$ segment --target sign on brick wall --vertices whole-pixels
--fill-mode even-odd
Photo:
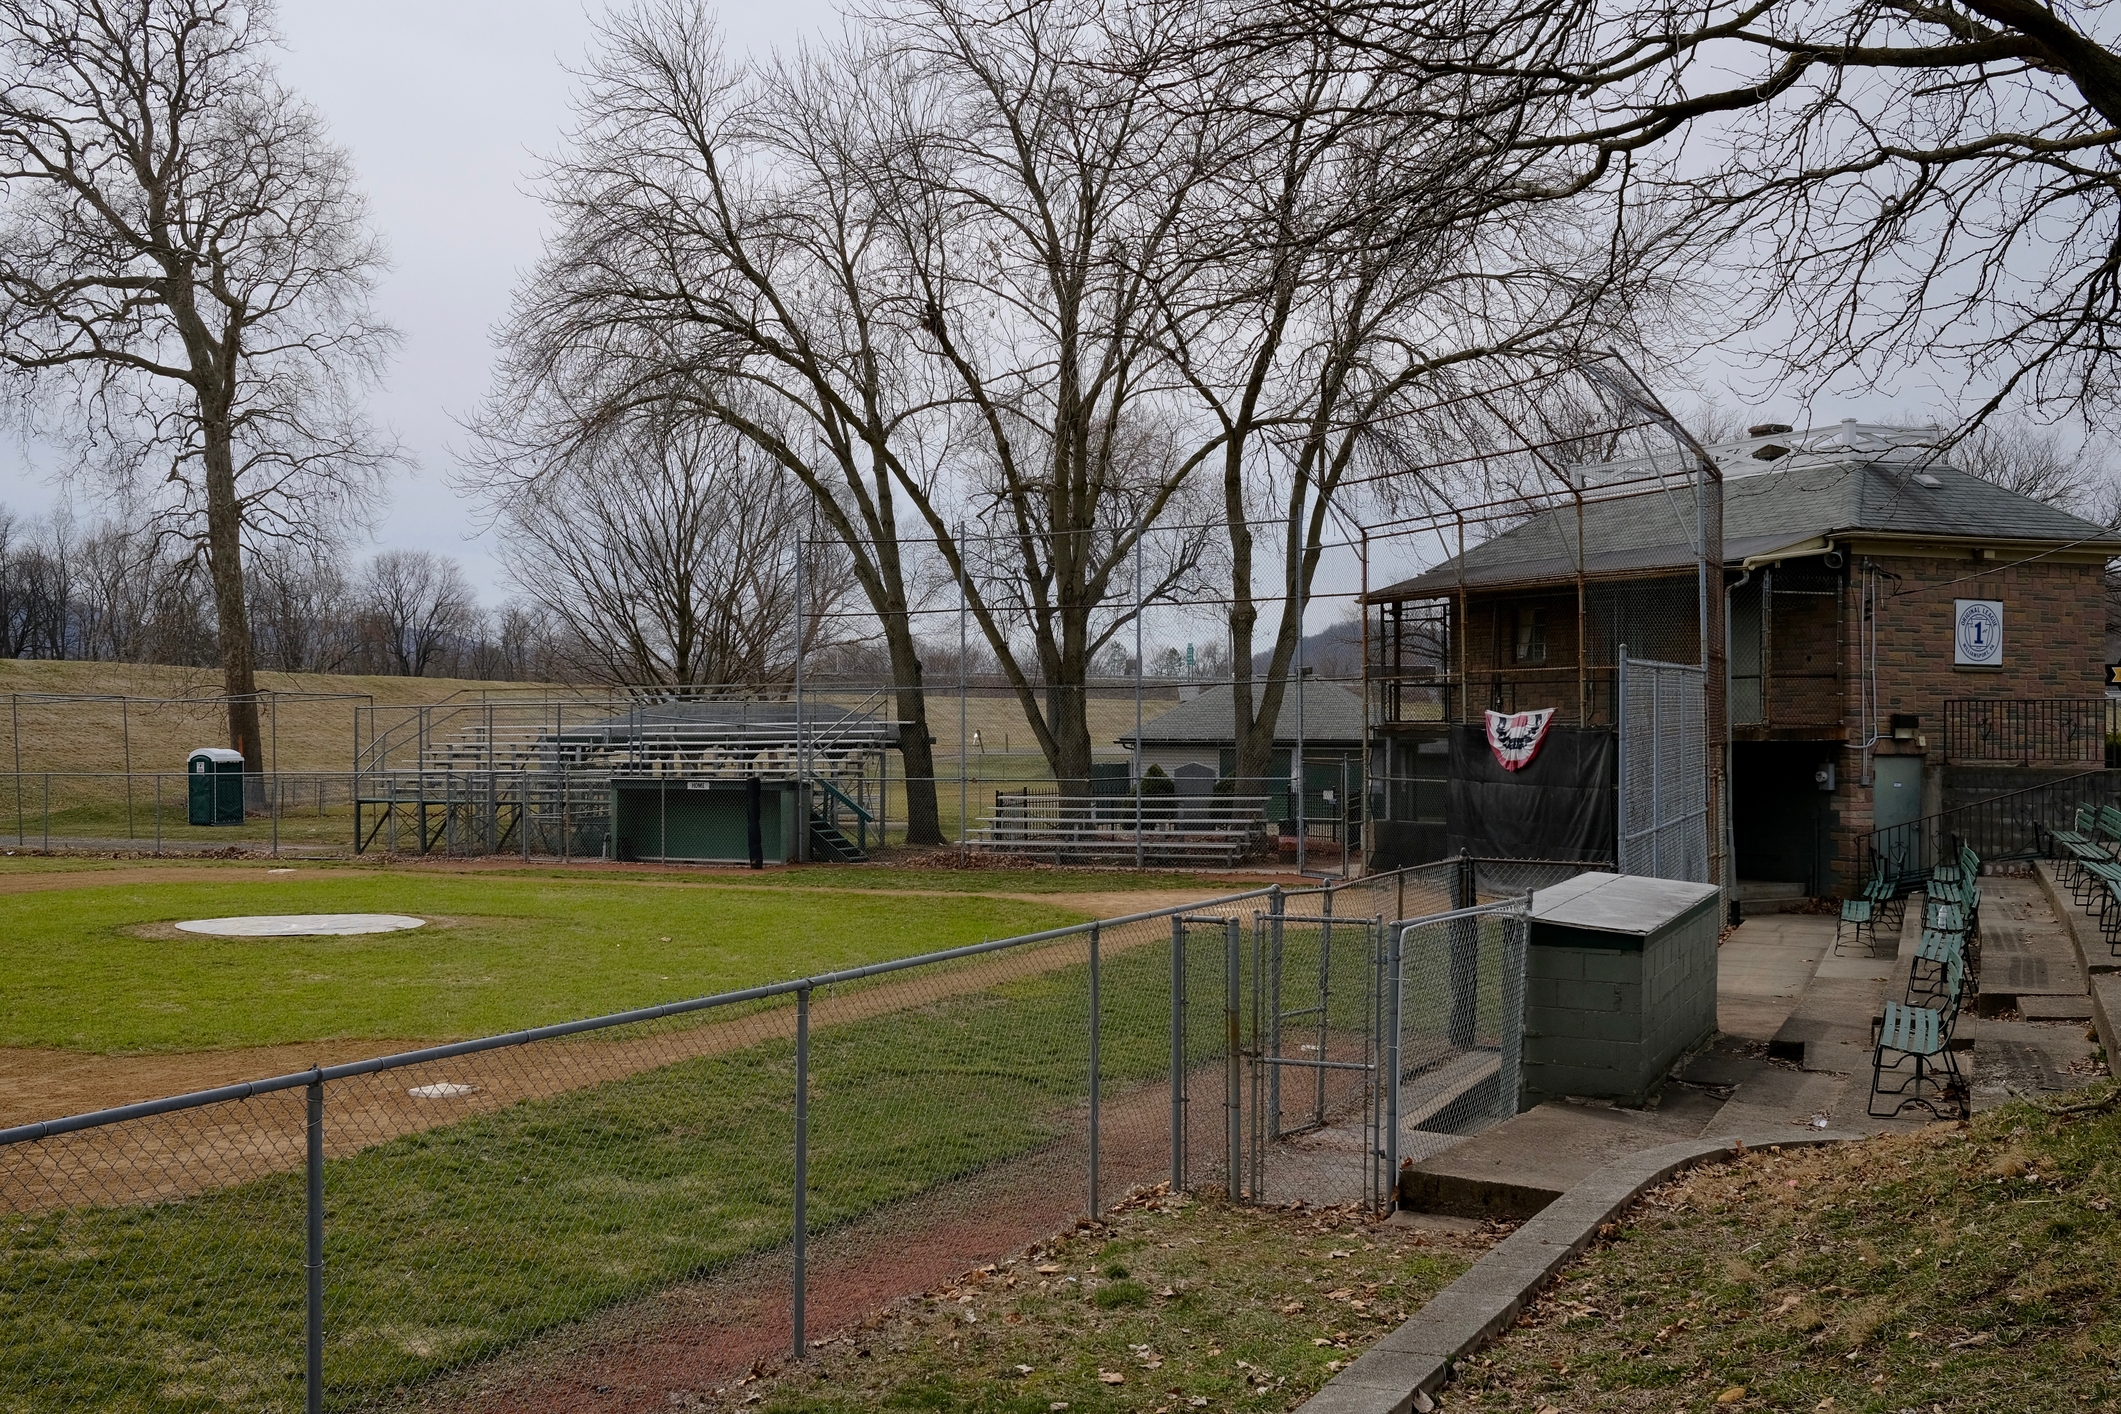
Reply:
[[[1954,664],[1964,666],[1997,667],[2003,663],[2003,602],[1994,600],[1955,599]]]

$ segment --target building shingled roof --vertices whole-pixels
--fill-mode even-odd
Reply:
[[[1235,740],[1233,690],[1229,685],[1212,686],[1144,724],[1141,734],[1144,745],[1171,744],[1232,745]],[[1313,678],[1303,681],[1302,705],[1305,744],[1359,743],[1364,737],[1364,712],[1362,698],[1338,685]],[[1294,745],[1298,707],[1293,694],[1285,696],[1276,722],[1276,745]],[[1135,735],[1130,732],[1116,739],[1120,744],[1132,747]]]
[[[1904,462],[1844,461],[1798,465],[1782,471],[1730,480],[1724,486],[1723,546],[1726,563],[1733,564],[1826,537],[1854,533],[1918,535],[1954,539],[2079,543],[2121,549],[2121,534],[1945,465],[1911,466]],[[1573,579],[1578,571],[1576,509],[1571,505],[1541,513],[1465,552],[1462,567],[1453,559],[1410,579],[1368,593],[1366,603],[1445,595],[1460,586],[1483,587]],[[1595,578],[1693,566],[1694,497],[1683,485],[1670,493],[1590,501],[1583,506],[1583,573]]]

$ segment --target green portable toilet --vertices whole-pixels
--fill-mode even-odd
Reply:
[[[240,825],[244,819],[244,760],[240,753],[227,748],[209,747],[194,750],[187,758],[189,822],[193,826]]]

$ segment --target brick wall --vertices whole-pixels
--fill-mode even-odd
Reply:
[[[1902,578],[1887,584],[1876,627],[1877,720],[1874,726],[1863,719],[1858,601],[1852,584],[1846,606],[1845,658],[1847,747],[1842,754],[1835,795],[1838,888],[1843,891],[1868,868],[1867,846],[1872,824],[1872,791],[1862,784],[1862,743],[1871,730],[1886,734],[1892,713],[1919,715],[1922,744],[1878,742],[1878,754],[1922,754],[1929,777],[1940,771],[1943,759],[1943,703],[1950,698],[2096,698],[2104,695],[2104,591],[2100,566],[2046,561],[1982,571],[1980,562],[1965,558],[1927,559],[1871,556],[1872,562]],[[1993,669],[1954,667],[1953,625],[1955,599],[1999,599],[2004,605],[2004,665]]]

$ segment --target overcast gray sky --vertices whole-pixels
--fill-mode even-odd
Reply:
[[[404,334],[403,348],[371,410],[400,436],[419,464],[392,485],[392,507],[376,531],[382,544],[456,554],[489,601],[508,592],[487,540],[472,538],[471,512],[442,482],[462,439],[454,420],[474,410],[486,388],[492,352],[488,333],[505,309],[517,273],[536,259],[542,214],[523,189],[534,156],[552,151],[567,120],[571,81],[563,66],[579,66],[602,5],[574,0],[281,0],[280,23],[289,47],[280,60],[283,76],[327,116],[336,139],[350,150],[393,262],[379,294],[382,311]],[[733,50],[787,47],[839,21],[829,0],[776,0],[723,6],[723,24]],[[43,511],[60,497],[40,464],[24,468],[12,442],[0,445],[0,482],[10,483],[0,497],[17,510]]]
[[[395,430],[418,463],[391,487],[391,508],[376,530],[381,545],[434,550],[458,556],[488,603],[507,597],[508,585],[489,538],[475,536],[472,512],[443,482],[463,438],[456,420],[474,411],[486,389],[492,352],[488,333],[504,311],[517,274],[536,258],[542,233],[540,209],[523,191],[534,157],[553,151],[568,119],[569,74],[589,49],[597,0],[365,0],[281,0],[281,25],[288,47],[280,62],[284,76],[325,114],[338,141],[350,149],[393,262],[379,294],[382,311],[405,335],[401,354],[370,406],[377,420]],[[753,0],[723,6],[722,22],[733,52],[785,49],[839,22],[832,0]],[[22,466],[14,444],[0,441],[0,499],[19,510],[46,511],[60,496],[41,465]],[[1811,420],[1920,414],[1937,395],[1905,384],[1811,409]],[[1321,597],[1356,588],[1352,562],[1322,572]],[[1696,401],[1689,389],[1671,389],[1670,400],[1684,410]],[[1337,608],[1321,602],[1312,623],[1339,617]],[[1798,408],[1777,408],[1785,419],[1804,416]]]

